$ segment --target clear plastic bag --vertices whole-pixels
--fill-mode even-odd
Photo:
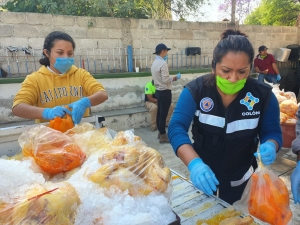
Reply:
[[[140,137],[134,136],[133,131],[120,131],[115,137],[108,148],[101,150],[98,158],[99,166],[98,170],[88,175],[89,179],[102,187],[106,188],[114,186],[123,191],[128,190],[130,195],[134,196],[139,194],[143,195],[147,195],[153,192],[163,193],[170,197],[172,191],[171,184],[171,173],[170,168],[166,167],[161,155],[155,150],[146,146],[144,142],[141,141]]]
[[[23,224],[38,225],[42,224],[53,225],[59,224],[68,225],[74,224],[75,220],[77,206],[80,204],[80,200],[77,195],[76,191],[73,186],[66,182],[64,182],[57,187],[48,189],[41,185],[35,185],[35,187],[31,189],[22,197],[13,200],[13,202],[5,203],[0,201],[0,224],[5,224],[14,225]]]
[[[37,165],[44,171],[52,175],[68,171],[80,166],[83,162],[86,156],[84,152],[80,148],[70,137],[61,132],[42,125],[40,125],[22,133],[18,140],[21,147],[23,155],[33,157]]]
[[[274,225],[283,225],[290,224],[292,220],[292,212],[289,205],[289,193],[287,188],[283,181],[271,171],[261,164],[260,164],[256,171],[252,175],[243,193],[241,200],[238,201],[233,205],[239,208],[255,217],[264,222]]]

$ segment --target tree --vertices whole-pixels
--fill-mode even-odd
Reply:
[[[16,12],[28,12],[45,13],[65,15],[84,16],[107,17],[136,18],[170,19],[172,19],[172,12],[177,16],[184,19],[184,18],[193,13],[197,13],[201,5],[206,0],[128,0],[11,0],[4,5],[3,8],[9,11]]]
[[[66,15],[83,16],[123,17],[140,18],[147,18],[146,14],[142,8],[139,4],[140,1],[130,0],[70,0],[13,0],[6,3],[3,7],[9,11],[16,12],[30,12],[45,13]]]
[[[218,7],[219,12],[224,13],[220,15],[224,17],[225,17],[231,14],[231,22],[234,23],[235,23],[235,18],[236,18],[242,23],[247,15],[250,14],[253,9],[259,5],[257,4],[261,1],[259,0],[225,0],[223,4],[219,5],[219,9]]]
[[[296,23],[298,16],[300,12],[300,1],[298,0],[262,0],[260,6],[245,19],[245,24],[267,25],[293,26]]]

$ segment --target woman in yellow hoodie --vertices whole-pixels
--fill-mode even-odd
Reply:
[[[74,66],[74,57],[75,43],[71,36],[63,32],[55,31],[47,35],[44,42],[43,53],[44,57],[40,61],[41,66],[39,70],[27,76],[23,83],[21,88],[16,95],[14,99],[12,111],[14,115],[28,119],[36,119],[36,122],[45,122],[56,117],[63,117],[66,113],[71,114],[74,124],[79,124],[83,116],[89,115],[89,108],[102,103],[109,98],[104,88],[90,73],[83,69]],[[72,112],[65,108],[67,104],[72,110]]]

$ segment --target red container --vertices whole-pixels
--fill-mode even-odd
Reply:
[[[295,123],[282,123],[281,125],[283,141],[282,147],[287,148],[291,148],[292,141],[296,138],[296,133],[295,129],[296,125]]]

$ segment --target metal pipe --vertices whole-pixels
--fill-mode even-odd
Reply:
[[[107,48],[107,63],[108,69],[108,73],[110,73],[109,63],[109,59],[108,56],[109,50]]]
[[[6,49],[7,65],[8,63],[7,68],[8,66],[8,73],[11,78],[12,74],[11,76],[10,66],[8,54],[8,50]]]
[[[100,68],[102,73],[103,73],[103,69],[102,60],[102,56],[101,47],[100,49]]]
[[[115,59],[114,48],[113,49],[113,61],[114,69],[114,73],[116,73]]]
[[[95,49],[93,47],[93,53],[94,57],[93,55],[94,61],[94,72],[96,75],[96,66],[95,53]]]

